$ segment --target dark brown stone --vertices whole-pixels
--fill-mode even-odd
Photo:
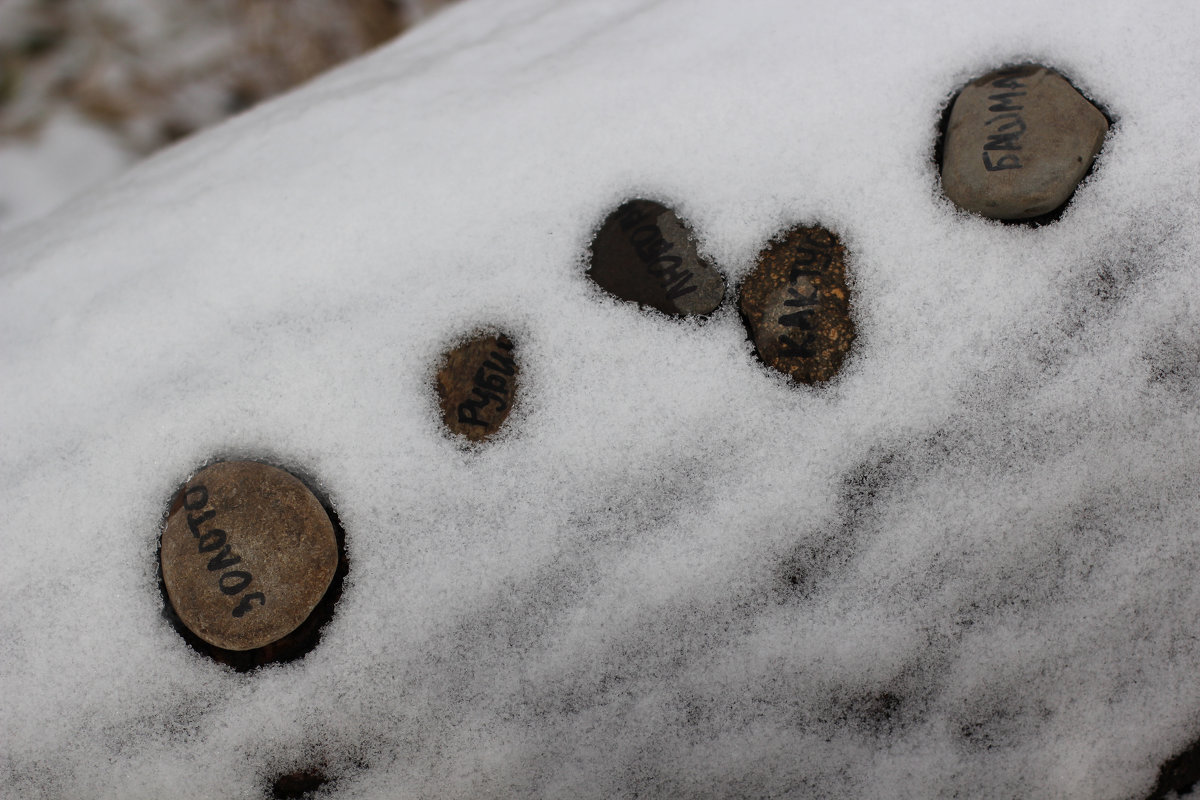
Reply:
[[[1037,64],[1001,69],[981,77],[964,88],[953,102],[943,144],[942,181],[945,194],[961,208],[996,219],[1016,220],[1040,217],[1065,205],[1100,150],[1109,126],[1104,115],[1057,73]]]
[[[591,244],[591,262],[588,273],[597,284],[620,299],[638,303],[674,316],[709,315],[721,304],[725,291],[724,277],[710,263],[698,254],[693,235],[673,211],[654,201],[637,199],[627,202],[609,215]]]
[[[833,233],[821,227],[807,228],[799,227],[788,231],[784,237],[773,242],[759,254],[757,266],[745,280],[740,288],[739,307],[748,324],[758,354],[763,362],[801,383],[812,384],[827,381],[836,374],[855,337],[845,267],[845,248]]]
[[[333,524],[316,497],[301,481],[283,470],[256,462],[219,462],[200,471],[187,482],[174,499],[161,540],[161,570],[169,601],[179,621],[206,643],[229,651],[246,651],[264,647],[290,634],[307,619],[327,591],[338,567],[339,553]]]
[[[519,373],[512,342],[506,335],[481,335],[446,353],[437,376],[437,387],[444,423],[451,432],[465,437],[472,442],[482,441],[498,431],[510,412],[516,395]]]

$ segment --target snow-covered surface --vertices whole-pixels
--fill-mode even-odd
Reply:
[[[121,173],[134,161],[134,156],[122,146],[113,134],[65,110],[49,122],[39,136],[27,142],[11,141],[0,147],[0,230],[15,227],[44,215],[79,193]]]
[[[0,795],[15,797],[260,797],[270,776],[323,762],[335,797],[1141,797],[1163,761],[1200,736],[1200,226],[1200,8],[1193,3],[946,3],[471,0],[373,55],[156,158],[49,218],[0,237],[0,739]],[[351,568],[337,614],[305,660],[238,674],[193,653],[161,617],[154,558],[161,516],[173,488],[209,458],[266,458],[315,476],[344,522]],[[703,325],[671,320],[604,297],[583,275],[587,240],[607,212],[632,195],[672,204],[735,284],[770,237],[796,223],[826,224],[849,245],[858,342],[838,381],[820,388],[793,387],[757,363],[730,305]],[[1062,70],[1117,119],[1095,173],[1060,222],[1037,230],[958,214],[940,194],[931,155],[939,113],[956,86],[994,66],[1031,58]],[[518,338],[524,394],[502,440],[465,452],[440,431],[431,380],[440,351],[479,326],[502,326]]]

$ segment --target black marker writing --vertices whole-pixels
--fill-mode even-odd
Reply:
[[[828,248],[828,243],[818,241],[810,236],[804,246],[795,248],[788,280],[792,285],[787,288],[787,298],[783,302],[785,312],[778,319],[778,324],[793,330],[778,335],[779,354],[784,357],[812,358],[817,355],[816,338],[816,320],[820,303],[820,295],[817,283],[812,279],[819,279],[823,272],[832,262],[832,254]]]
[[[691,271],[681,271],[682,257],[670,254],[676,245],[665,239],[659,226],[652,221],[641,225],[648,215],[635,206],[627,209],[620,218],[622,230],[630,232],[630,240],[635,252],[648,272],[667,293],[669,299],[673,300],[698,290],[697,286],[691,282],[694,276]]]
[[[515,360],[510,356],[493,349],[488,357],[476,371],[470,395],[457,408],[458,419],[460,423],[483,427],[488,427],[491,423],[480,416],[490,405],[495,404],[497,413],[507,411],[510,401],[510,385],[509,378],[516,373]],[[506,338],[500,337],[498,341],[499,347],[511,353],[513,346]]]
[[[253,580],[252,574],[244,570],[226,570],[242,562],[241,556],[234,553],[226,531],[215,527],[202,532],[200,526],[217,516],[215,509],[207,509],[198,514],[187,513],[187,526],[197,541],[197,554],[216,553],[207,559],[206,570],[212,572],[222,572],[217,582],[217,587],[223,594],[234,596],[244,591]],[[186,489],[183,506],[189,512],[202,510],[209,502],[209,492],[205,486],[197,485]],[[253,608],[250,601],[256,598],[259,607],[266,604],[266,596],[261,592],[253,592],[242,597],[240,602],[231,612],[232,616],[240,618]]]
[[[1000,89],[1009,89],[988,96],[990,103],[988,110],[996,115],[984,122],[991,130],[983,147],[982,158],[986,170],[990,172],[1023,168],[1020,158],[1015,151],[1021,150],[1020,139],[1028,127],[1020,114],[1024,107],[1019,101],[1027,92],[1016,90],[1025,88],[1025,84],[1021,83],[1017,75],[992,81],[991,86]],[[993,161],[992,152],[1004,152]]]

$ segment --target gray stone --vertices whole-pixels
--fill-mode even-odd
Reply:
[[[636,199],[625,203],[608,216],[591,244],[591,263],[588,273],[596,283],[620,299],[638,303],[674,316],[709,315],[721,304],[725,291],[725,282],[722,274],[698,254],[693,235],[673,211],[654,201]]]
[[[301,625],[317,606],[334,578],[339,558],[335,530],[320,502],[301,481],[283,470],[256,462],[219,462],[200,471],[187,482],[174,499],[161,539],[160,563],[168,598],[179,620],[196,635],[215,647],[236,651],[254,650],[280,640]]]
[[[961,208],[995,219],[1014,220],[1032,218],[1053,211],[1067,202],[1100,150],[1109,126],[1103,114],[1057,73],[1039,65],[1023,65],[994,71],[967,85],[954,100],[944,141],[941,178],[946,195]]]

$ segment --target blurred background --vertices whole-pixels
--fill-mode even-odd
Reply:
[[[157,150],[291,88],[340,63],[393,39],[455,0],[0,0],[0,233],[45,214],[88,187],[113,176]]]

